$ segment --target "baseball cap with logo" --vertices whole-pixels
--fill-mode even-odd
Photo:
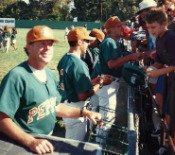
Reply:
[[[106,21],[105,26],[106,29],[110,29],[116,27],[116,26],[120,26],[124,23],[122,22],[121,21],[117,16],[112,16],[114,17],[111,17]]]
[[[139,11],[136,13],[140,13],[142,10],[154,7],[158,6],[157,5],[157,3],[153,0],[144,0],[140,3],[139,4]]]
[[[89,34],[86,28],[82,27],[76,27],[72,30],[69,31],[71,32],[69,32],[67,37],[68,41],[72,41],[85,40],[95,40],[95,38],[90,36],[89,35]]]
[[[89,35],[96,38],[101,42],[102,42],[105,37],[105,35],[101,30],[97,29],[93,28],[95,29],[92,29]]]
[[[30,30],[29,31],[27,34],[26,39],[26,43],[28,44],[39,41],[48,40],[53,40],[55,42],[59,41],[54,37],[53,32],[54,31],[50,28],[46,26],[37,25],[39,26],[35,26]]]

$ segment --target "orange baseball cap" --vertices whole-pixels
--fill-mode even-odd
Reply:
[[[101,30],[97,29],[94,28],[94,30],[93,28],[89,35],[96,38],[101,42],[102,42],[105,37],[105,35]]]
[[[35,26],[30,30],[28,32],[26,38],[26,43],[28,44],[39,41],[48,40],[53,40],[55,42],[59,41],[54,37],[53,32],[53,31],[50,27],[38,25],[39,26]]]
[[[111,17],[107,20],[105,24],[105,28],[108,29],[113,28],[117,26],[120,26],[124,23],[122,22],[121,21],[117,16],[112,16],[114,17]]]
[[[95,40],[95,38],[90,36],[89,35],[88,31],[83,27],[76,27],[69,32],[67,37],[68,41],[72,41],[85,40]]]

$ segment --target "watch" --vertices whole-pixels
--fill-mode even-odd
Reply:
[[[83,113],[84,109],[84,108],[83,106],[80,110],[80,117],[84,117]]]

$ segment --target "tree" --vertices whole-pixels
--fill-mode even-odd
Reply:
[[[4,11],[8,6],[13,4],[16,3],[16,0],[1,0],[0,7],[0,16],[3,17],[10,17],[4,13]]]
[[[79,21],[97,21],[95,20],[105,21],[111,16],[117,15],[120,18],[124,20],[131,18],[136,13],[138,9],[138,5],[141,0],[74,0],[74,4],[75,8],[71,11],[71,13],[73,17],[77,17]]]
[[[23,1],[21,0],[15,1],[17,0],[3,0],[3,4],[2,2],[0,5],[0,15],[3,17],[13,17],[17,19],[21,19],[40,20],[69,20],[73,18],[71,17],[68,5],[70,2],[70,0],[29,0],[29,4],[27,4]]]

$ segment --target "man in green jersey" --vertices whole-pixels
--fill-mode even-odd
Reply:
[[[105,24],[106,31],[106,35],[105,39],[101,42],[100,47],[100,51],[99,55],[101,70],[101,74],[106,75],[110,75],[112,76],[116,79],[108,85],[104,86],[101,90],[98,96],[99,96],[99,106],[102,107],[99,112],[101,113],[104,119],[108,122],[112,123],[110,124],[107,124],[105,129],[106,131],[106,135],[104,136],[107,136],[113,122],[115,122],[115,119],[119,120],[123,118],[116,117],[121,114],[121,112],[124,108],[124,104],[126,104],[125,100],[126,101],[127,97],[124,92],[125,91],[126,93],[126,86],[124,89],[122,88],[125,84],[121,78],[122,68],[123,64],[129,61],[135,61],[139,60],[139,55],[138,53],[134,53],[126,56],[123,56],[123,46],[120,41],[121,41],[122,33],[122,23],[118,17],[117,16],[113,16],[108,19]],[[120,97],[123,100],[118,101]],[[101,142],[105,142],[104,138]],[[111,111],[115,111],[112,114]]]
[[[64,100],[65,104],[69,105],[69,106],[81,108],[85,106],[86,106],[88,98],[90,97],[101,88],[103,84],[106,84],[107,78],[106,79],[100,78],[98,77],[92,80],[91,79],[90,77],[88,68],[86,64],[81,59],[81,55],[85,53],[89,44],[90,41],[96,39],[94,38],[89,36],[88,31],[83,27],[75,27],[74,29],[70,31],[67,37],[68,38],[68,42],[70,46],[69,52],[66,53],[59,62],[57,68],[58,69],[60,78],[60,82],[59,86],[62,91],[64,95]],[[87,121],[85,117],[83,118],[75,119],[63,118],[66,128],[66,138],[69,138],[79,140],[84,140],[86,134],[87,128]]]
[[[14,140],[27,147],[31,150],[37,153],[41,154],[49,152],[53,152],[53,145],[48,141],[44,139],[35,138],[34,135],[41,134],[51,134],[53,130],[56,120],[56,116],[63,117],[79,117],[85,116],[92,120],[96,124],[96,119],[101,121],[101,115],[97,113],[86,110],[78,109],[71,107],[69,107],[63,104],[59,104],[60,100],[60,96],[57,89],[57,82],[55,76],[50,69],[49,70],[46,66],[51,60],[53,56],[53,43],[57,41],[54,36],[52,31],[49,27],[45,26],[35,26],[27,33],[26,40],[26,45],[25,50],[28,56],[28,59],[17,66],[10,71],[4,78],[1,83],[0,88],[0,131]]]

